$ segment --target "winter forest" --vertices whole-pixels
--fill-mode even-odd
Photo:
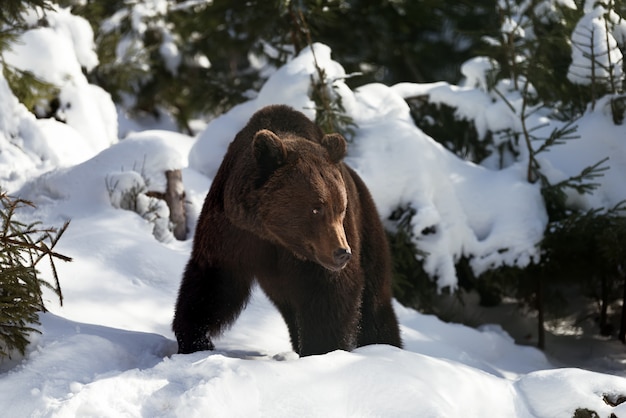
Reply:
[[[0,406],[6,416],[191,417],[209,416],[326,417],[626,417],[626,3],[621,0],[298,0],[2,0],[0,14]],[[270,301],[257,289],[239,320],[216,341],[216,350],[178,356],[171,325],[176,294],[204,198],[231,140],[255,111],[269,104],[286,104],[305,113],[326,132],[340,132],[349,142],[346,162],[360,174],[371,192],[388,235],[393,261],[395,307],[405,349],[377,345],[301,358],[291,351],[286,325]]]

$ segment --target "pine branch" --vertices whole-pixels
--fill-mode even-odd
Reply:
[[[52,10],[52,5],[49,0],[3,0],[0,9],[0,26],[4,26],[6,25],[12,28],[20,26],[25,23],[23,12],[29,8],[39,8],[44,11]]]
[[[573,133],[577,131],[577,125],[574,124],[576,120],[571,120],[559,128],[554,128],[547,139],[546,137],[545,142],[533,153],[536,155],[547,150],[554,145],[560,145],[565,143],[569,140],[580,138],[580,135],[573,135]]]
[[[52,247],[49,247],[43,242],[38,245],[34,243],[21,241],[17,239],[13,239],[6,237],[0,237],[0,244],[4,246],[11,245],[19,246],[26,249],[31,250],[41,255],[34,264],[37,264],[38,261],[45,256],[48,256],[60,259],[60,260],[68,262],[72,261],[72,258],[53,251],[52,252]],[[65,223],[63,228],[67,228],[68,222]],[[28,231],[31,232],[41,232],[39,231]],[[56,230],[52,231],[56,233]]]
[[[0,55],[0,63],[2,68],[3,74],[13,93],[26,108],[35,114],[38,107],[45,107],[45,113],[49,111],[49,103],[59,96],[60,91],[58,87],[50,83],[43,80],[31,72],[26,70],[22,70],[6,63]]]
[[[580,194],[585,194],[590,193],[601,184],[589,181],[602,177],[605,171],[609,170],[610,166],[602,166],[609,160],[609,156],[605,158],[590,166],[585,167],[579,175],[572,176],[555,184],[547,186],[546,189],[557,189],[570,188],[575,190]]]
[[[317,75],[317,81],[312,74],[311,81],[312,90],[310,95],[316,106],[316,122],[322,129],[326,133],[338,132],[342,134],[349,142],[353,136],[355,124],[352,118],[345,111],[340,94],[330,92],[335,88],[333,80],[329,80],[325,70],[320,66],[316,56],[310,31],[306,22],[303,12],[300,8],[297,13],[293,13],[295,22],[299,25],[300,29],[305,35],[307,44],[311,50]]]

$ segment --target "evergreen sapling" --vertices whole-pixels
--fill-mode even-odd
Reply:
[[[26,206],[33,206],[29,201],[8,197],[5,192],[0,192],[0,216],[1,220],[0,241],[0,357],[10,356],[16,351],[23,355],[28,344],[30,332],[39,332],[34,326],[40,324],[38,313],[46,311],[43,296],[43,287],[52,290],[62,304],[63,298],[54,260],[71,261],[71,258],[54,251],[55,246],[69,225],[69,220],[58,229],[41,227],[39,223],[25,224],[16,219],[16,211]],[[44,259],[49,259],[53,279],[52,283],[41,277],[36,265]]]

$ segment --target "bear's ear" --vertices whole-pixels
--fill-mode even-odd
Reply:
[[[287,154],[286,150],[282,141],[276,134],[269,130],[264,129],[258,131],[254,136],[252,145],[254,156],[260,167],[265,171],[272,171],[285,163]]]
[[[321,141],[321,145],[326,149],[332,162],[337,163],[341,161],[346,155],[347,151],[347,143],[343,136],[337,133],[333,133],[324,135]]]

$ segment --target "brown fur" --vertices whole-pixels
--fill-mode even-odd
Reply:
[[[349,350],[366,344],[383,343],[401,346],[397,320],[391,305],[390,257],[384,231],[368,190],[357,174],[342,162],[346,152],[346,141],[338,134],[323,135],[320,129],[304,115],[286,106],[268,106],[255,114],[230,145],[206,198],[197,226],[192,253],[181,282],[173,325],[181,354],[214,348],[211,340],[234,322],[249,298],[251,285],[255,279],[281,313],[288,327],[293,350],[302,355],[321,354],[337,349]]]

